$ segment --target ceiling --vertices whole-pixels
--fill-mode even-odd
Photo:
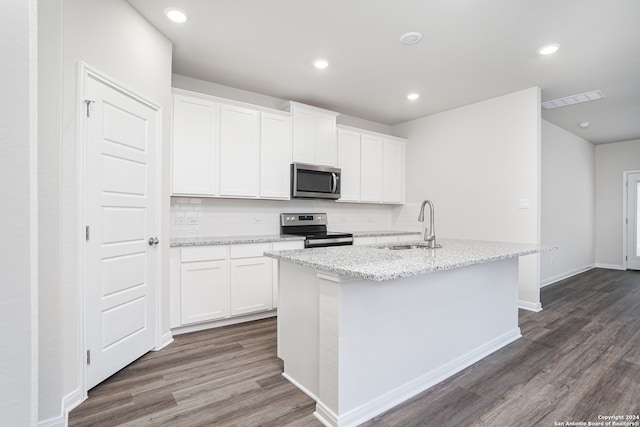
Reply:
[[[387,125],[391,125],[536,86],[542,88],[542,102],[599,89],[605,99],[542,111],[543,118],[595,144],[640,139],[640,1],[635,0],[232,0],[127,0],[130,4],[173,43],[173,73],[280,98],[298,101]],[[177,24],[168,20],[163,13],[169,6],[185,10],[189,18],[186,23]],[[401,44],[400,36],[411,31],[423,33],[422,41],[412,46]],[[543,57],[536,50],[549,43],[560,44],[559,52]],[[325,70],[314,69],[313,60],[324,57],[330,64]],[[411,92],[420,93],[420,99],[409,101],[405,96]],[[578,125],[583,122],[591,123],[585,130]]]

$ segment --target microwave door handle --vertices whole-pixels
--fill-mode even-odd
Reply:
[[[331,193],[335,194],[337,189],[337,175],[334,171],[332,174],[332,188]]]

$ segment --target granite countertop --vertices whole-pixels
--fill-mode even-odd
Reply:
[[[379,248],[390,244],[381,244],[357,246],[349,246],[266,252],[264,255],[283,261],[310,267],[318,270],[356,277],[373,281],[381,281],[453,269],[557,249],[557,247],[528,244],[450,239],[439,239],[438,243],[444,247],[436,249],[426,249],[422,248],[397,251]],[[417,241],[413,243],[420,244],[425,242]],[[410,244],[413,242],[404,242],[400,244]]]
[[[261,243],[287,241],[302,241],[306,238],[304,236],[288,235],[254,235],[232,236],[189,237],[183,238],[170,238],[170,247],[202,246],[213,245],[243,244],[241,243]],[[419,232],[383,230],[384,231],[369,231],[353,232],[354,237],[364,237],[394,235],[404,235],[419,234]]]
[[[171,238],[170,245],[172,247],[202,246],[213,245],[222,245],[248,243],[262,243],[288,241],[304,241],[305,237],[303,236],[287,235],[281,235],[266,235],[232,236],[197,237],[177,238]]]

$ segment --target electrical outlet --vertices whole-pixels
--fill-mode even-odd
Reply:
[[[198,225],[199,223],[199,219],[197,218],[189,218],[188,220],[188,224],[191,225]]]
[[[178,225],[185,225],[186,223],[186,218],[182,217],[179,217],[175,219],[175,224]]]
[[[254,222],[255,224],[259,224],[263,223],[263,217],[259,216],[254,216]]]
[[[524,198],[519,200],[519,209],[529,209],[530,207],[530,203],[529,199]]]

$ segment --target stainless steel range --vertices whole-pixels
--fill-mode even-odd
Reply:
[[[283,213],[280,215],[281,229],[281,234],[305,236],[305,248],[353,245],[353,236],[351,233],[337,232],[331,232],[327,231],[327,213]]]

